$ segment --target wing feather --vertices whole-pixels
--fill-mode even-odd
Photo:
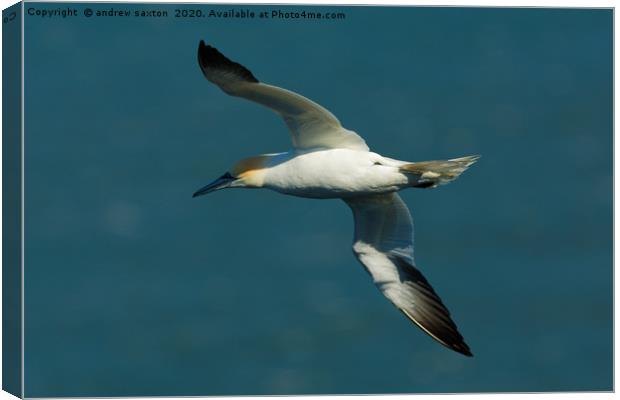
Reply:
[[[270,108],[283,118],[289,129],[294,147],[299,149],[322,148],[346,148],[364,151],[370,150],[364,140],[354,132],[343,128],[337,118],[330,112],[318,104],[294,92],[274,86],[262,83],[246,68],[240,64],[230,60],[217,50],[201,41],[198,50],[198,62],[205,77],[229,95],[244,98]]]
[[[353,249],[356,256],[369,273],[382,293],[414,323],[438,342],[451,349],[468,356],[473,355],[451,318],[448,310],[429,282],[415,266],[413,254],[413,223],[408,208],[397,193],[344,200],[353,210],[355,222],[355,236]]]

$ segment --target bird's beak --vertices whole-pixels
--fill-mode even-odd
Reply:
[[[227,172],[223,175],[211,183],[205,186],[194,193],[192,197],[197,197],[203,195],[222,189],[230,187],[237,179]]]

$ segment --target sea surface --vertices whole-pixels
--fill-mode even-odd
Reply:
[[[26,9],[77,9],[77,17],[26,15],[25,36],[25,381],[27,397],[96,396],[223,395],[593,391],[612,391],[612,181],[612,11],[608,9],[476,8],[149,5],[26,3]],[[401,194],[414,216],[416,263],[444,301],[475,356],[470,359],[442,347],[406,319],[378,291],[351,252],[353,225],[351,212],[342,201],[293,198],[264,190],[228,190],[193,199],[191,193],[227,171],[238,159],[256,154],[286,151],[292,146],[285,125],[277,115],[255,104],[228,96],[203,78],[195,57],[200,39],[249,68],[259,80],[301,93],[331,110],[347,128],[360,133],[374,151],[393,158],[418,162],[480,154],[483,158],[455,182],[433,190],[410,189]],[[255,11],[256,18],[175,17],[175,9],[223,12],[232,9]],[[344,19],[258,18],[273,11],[345,13]],[[168,17],[96,16],[96,11],[167,11]]]

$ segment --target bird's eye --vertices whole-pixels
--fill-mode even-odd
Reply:
[[[376,161],[376,163],[375,161],[373,165],[380,165],[380,166],[384,164],[379,163],[381,162]]]

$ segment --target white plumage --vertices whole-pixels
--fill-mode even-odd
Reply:
[[[260,155],[242,160],[221,177],[196,192],[194,196],[206,194],[219,189],[236,187],[255,188],[266,188],[289,195],[313,198],[342,198],[353,211],[355,223],[354,253],[383,294],[413,322],[441,344],[468,356],[472,355],[442,301],[415,265],[413,253],[413,223],[408,208],[396,192],[407,187],[430,188],[452,181],[479,158],[474,156],[441,161],[430,161],[413,163],[391,159],[370,151],[364,140],[355,132],[345,129],[332,113],[307,98],[287,90],[259,82],[249,70],[224,56],[214,48],[201,41],[198,50],[198,60],[205,77],[230,95],[247,99],[268,107],[280,115],[288,126],[294,149],[285,153]]]

